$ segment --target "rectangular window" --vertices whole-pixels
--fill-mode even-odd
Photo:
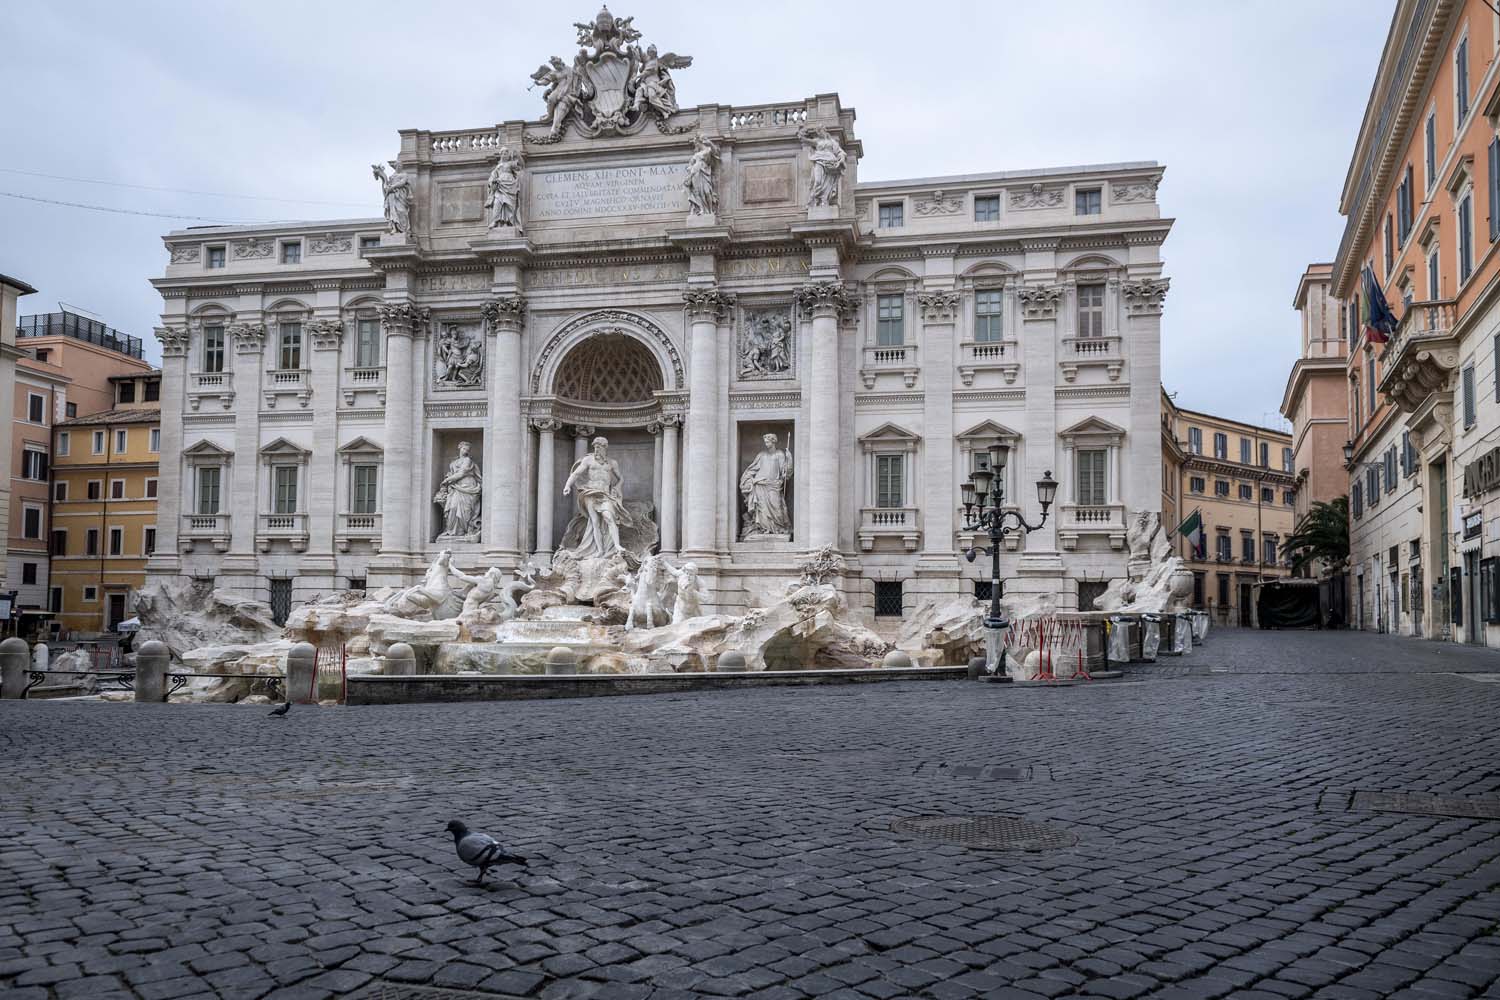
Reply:
[[[974,339],[978,342],[999,342],[1003,337],[1002,291],[997,290],[984,290],[975,292],[975,330]]]
[[[1472,195],[1467,192],[1459,202],[1457,210],[1457,229],[1458,261],[1460,284],[1466,281],[1473,272],[1472,218]]]
[[[1414,446],[1412,445],[1410,431],[1404,431],[1402,442],[1403,464],[1403,477],[1409,476],[1417,472],[1417,457]]]
[[[904,212],[903,203],[897,202],[893,203],[883,203],[878,206],[878,228],[901,228],[904,224],[903,218]]]
[[[85,556],[97,556],[99,553],[99,529],[95,528],[89,528],[86,532]]]
[[[123,382],[118,384],[118,402],[123,403],[133,403],[135,400],[135,384],[133,381]]]
[[[206,251],[206,267],[210,269],[221,269],[225,267],[226,259],[226,248],[223,246],[209,246]]]
[[[902,591],[903,585],[901,581],[876,581],[874,585],[875,608],[874,613],[876,617],[901,617],[903,612],[903,596]]]
[[[994,222],[999,220],[1000,212],[1000,197],[996,195],[974,197],[974,221],[979,222]]]
[[[899,346],[905,343],[904,324],[904,296],[900,294],[882,294],[877,296],[877,337],[876,342],[878,346]]]
[[[1288,490],[1283,492],[1283,501],[1284,505],[1290,507],[1295,505],[1295,491]]]
[[[123,480],[110,480],[110,499],[124,499],[125,495],[125,484]]]
[[[899,454],[876,455],[877,497],[876,507],[884,508],[904,507],[904,456]]]
[[[148,499],[155,499],[158,495],[158,480],[154,478],[149,478],[145,480],[145,497]]]
[[[1229,562],[1233,560],[1232,549],[1232,541],[1227,531],[1218,533],[1216,540],[1216,557],[1219,562]]]
[[[1465,429],[1473,426],[1476,421],[1475,372],[1473,364],[1469,364],[1462,369],[1463,423]]]
[[[1099,215],[1102,211],[1102,189],[1077,189],[1075,196],[1075,215]]]
[[[118,527],[111,527],[109,530],[109,555],[114,556],[119,556],[123,554],[123,529]]]
[[[33,540],[38,540],[42,538],[42,510],[38,507],[27,506],[23,508],[23,538]]]
[[[1200,428],[1196,427],[1190,427],[1188,438],[1188,451],[1193,454],[1202,454],[1202,432]]]
[[[1496,242],[1500,237],[1500,137],[1493,137],[1488,146],[1488,203],[1490,207],[1488,232],[1490,242]]]
[[[143,534],[143,554],[148,556],[154,553],[156,546],[156,537],[157,529],[154,527],[145,527]]]
[[[1436,178],[1436,114],[1433,110],[1427,117],[1424,128],[1425,154],[1425,185],[1427,190],[1431,191],[1435,184]]]
[[[197,498],[197,513],[201,515],[211,515],[218,514],[220,510],[220,477],[221,471],[219,467],[203,467],[198,469],[197,480],[198,493]]]
[[[1283,447],[1282,452],[1282,468],[1284,472],[1292,473],[1294,469],[1294,459],[1293,450],[1288,447]]]
[[[359,248],[361,252],[366,250],[378,248],[380,244],[380,238],[377,236],[359,236]]]
[[[1240,440],[1240,462],[1248,466],[1252,461],[1252,443],[1250,439],[1242,437]]]
[[[83,591],[83,602],[90,603],[97,601],[97,588],[93,586],[86,586]]]
[[[377,319],[359,319],[356,328],[356,349],[355,366],[362,368],[377,367],[380,363],[380,325]]]
[[[67,402],[65,405],[65,417],[69,419],[75,418],[78,414],[77,405],[75,402]]]
[[[35,481],[44,481],[48,478],[47,469],[47,453],[27,447],[22,453],[21,474],[22,478]]]
[[[293,322],[279,324],[279,366],[281,370],[297,370],[301,368],[302,346],[302,328],[300,323]]]
[[[1085,506],[1102,506],[1108,503],[1106,487],[1107,465],[1107,449],[1080,449],[1076,452],[1077,458],[1077,504]]]
[[[203,326],[203,354],[202,359],[203,371],[207,373],[221,373],[224,369],[224,342],[225,328],[218,324]]]
[[[101,480],[89,480],[86,485],[86,498],[92,501],[101,499],[103,484]]]
[[[1213,437],[1214,447],[1214,457],[1222,460],[1227,458],[1227,434],[1220,432],[1215,432]]]
[[[1203,494],[1205,490],[1205,480],[1201,477],[1190,477],[1190,492],[1197,494]]]
[[[45,422],[45,397],[38,394],[28,393],[28,420],[33,423],[41,424]]]
[[[65,502],[68,498],[68,481],[59,481],[54,483],[54,502]]]
[[[1241,535],[1242,547],[1241,560],[1246,563],[1253,563],[1255,558],[1254,535],[1249,533],[1245,533]]]
[[[300,241],[286,241],[281,244],[281,262],[284,264],[299,264],[301,260],[301,251],[302,247]]]
[[[298,468],[294,466],[275,466],[273,472],[273,512],[279,514],[291,514],[297,511]]]
[[[1372,353],[1366,360],[1366,385],[1368,413],[1370,419],[1374,418],[1377,404],[1376,359]]]
[[[33,562],[24,562],[22,565],[22,585],[35,585],[38,581],[38,564]]]
[[[1439,283],[1439,258],[1436,245],[1434,245],[1427,259],[1428,296],[1429,300],[1436,300],[1440,298]]]
[[[1215,485],[1215,495],[1227,498],[1230,494],[1230,483],[1224,480],[1216,480]]]
[[[1230,602],[1230,580],[1228,574],[1220,573],[1217,575],[1218,603],[1222,606],[1227,606]]]
[[[1260,496],[1261,502],[1267,504],[1274,503],[1275,497],[1273,488],[1266,487],[1262,487],[1260,491]]]
[[[56,443],[56,453],[60,456],[68,456],[70,451],[70,432],[64,431],[57,434]]]
[[[1404,170],[1403,179],[1398,191],[1398,233],[1400,244],[1404,247],[1412,232],[1414,217],[1414,186],[1412,166],[1408,163]]]
[[[1238,496],[1240,500],[1249,501],[1253,499],[1253,487],[1248,484],[1240,484],[1238,490]]]
[[[1078,317],[1077,326],[1077,335],[1082,338],[1098,338],[1104,336],[1104,298],[1105,286],[1101,283],[1081,284],[1077,286]]]
[[[1362,491],[1361,484],[1357,481],[1351,485],[1351,497],[1350,504],[1353,517],[1358,518],[1362,516],[1363,512]]]
[[[1264,562],[1269,565],[1274,565],[1277,560],[1277,539],[1268,537],[1263,539],[1264,555]]]
[[[1455,105],[1458,121],[1462,124],[1470,109],[1470,102],[1468,68],[1468,37],[1460,40],[1455,52]]]
[[[125,429],[117,429],[115,433],[115,450],[117,454],[124,454],[128,450],[127,446],[128,442],[128,431]]]
[[[146,402],[157,402],[160,398],[160,382],[156,379],[149,379],[144,384],[143,400]]]
[[[92,432],[92,453],[95,455],[104,455],[106,439],[105,432],[101,430]]]
[[[1394,266],[1394,256],[1395,246],[1393,232],[1393,217],[1389,212],[1384,219],[1384,273],[1388,278]]]
[[[359,514],[375,513],[378,509],[378,466],[370,464],[353,466],[352,482],[351,512]]]
[[[55,529],[51,532],[51,539],[49,552],[53,556],[65,556],[67,553],[67,541],[68,531]]]
[[[1269,444],[1261,441],[1259,451],[1259,464],[1261,468],[1269,468]]]
[[[149,443],[148,450],[152,453],[160,453],[160,428],[150,428],[148,437]]]

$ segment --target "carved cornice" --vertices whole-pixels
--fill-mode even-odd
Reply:
[[[425,332],[430,322],[431,312],[429,308],[417,306],[411,303],[403,303],[385,304],[380,307],[380,316],[383,328],[388,335],[413,337]]]
[[[1129,313],[1135,315],[1160,315],[1163,310],[1164,299],[1170,284],[1169,278],[1126,281],[1122,283],[1121,290]]]
[[[313,348],[317,350],[337,350],[341,345],[345,325],[339,320],[325,319],[319,319],[306,323],[306,329],[310,336]]]
[[[524,324],[527,302],[524,296],[517,295],[494,298],[481,304],[480,310],[488,331],[497,332],[519,332]]]
[[[182,357],[186,356],[188,350],[189,336],[187,329],[176,327],[157,327],[154,332],[162,347],[163,358]]]
[[[265,328],[263,324],[238,323],[230,326],[228,331],[234,342],[236,354],[257,354],[262,351],[265,337]]]
[[[717,285],[686,289],[682,294],[689,317],[693,321],[711,320],[715,322],[723,322],[728,316],[735,302],[735,295],[721,291]]]
[[[851,294],[841,281],[824,280],[811,282],[793,291],[794,299],[799,309],[804,315],[812,317],[834,317],[847,318],[852,316],[862,302],[860,296]]]
[[[1058,285],[1029,285],[1018,287],[1016,294],[1026,319],[1037,320],[1054,318],[1063,294],[1063,287]]]
[[[936,291],[932,292],[918,292],[916,296],[925,323],[950,323],[954,321],[960,308],[961,298],[959,293],[952,291]]]

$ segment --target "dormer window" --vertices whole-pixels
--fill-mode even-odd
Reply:
[[[902,202],[893,202],[889,203],[881,203],[878,207],[878,227],[883,229],[890,228],[901,228],[904,224],[904,206]]]
[[[1102,188],[1089,188],[1087,189],[1078,189],[1075,194],[1075,214],[1080,216],[1089,215],[1099,215],[1102,211]]]
[[[301,264],[302,245],[300,240],[294,240],[292,241],[284,241],[281,245],[281,255],[280,259],[282,264]]]

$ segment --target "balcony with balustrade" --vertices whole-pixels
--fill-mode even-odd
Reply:
[[[186,397],[190,411],[198,411],[204,399],[216,400],[221,407],[227,410],[232,406],[234,398],[233,373],[228,371],[218,372],[194,372],[187,377]]]
[[[378,552],[382,534],[382,515],[378,513],[361,513],[343,512],[338,515],[335,533],[335,542],[340,552],[348,552],[355,542],[369,543]]]
[[[1122,338],[1118,336],[1096,337],[1064,337],[1059,345],[1058,362],[1064,382],[1071,383],[1075,381],[1081,368],[1102,367],[1109,381],[1118,381],[1123,371],[1124,359],[1122,348]]]
[[[226,513],[181,515],[179,530],[179,546],[184,553],[193,552],[198,545],[211,545],[216,552],[221,553],[228,551],[231,535],[231,515]]]
[[[1394,333],[1379,354],[1384,371],[1378,386],[1380,392],[1403,412],[1413,413],[1420,410],[1435,393],[1447,391],[1458,364],[1458,340],[1454,333],[1455,313],[1453,299],[1443,299],[1408,303]]]
[[[311,393],[310,374],[307,369],[275,369],[265,373],[263,377],[263,387],[266,407],[274,410],[280,397],[293,396],[301,407],[308,407]]]
[[[307,527],[307,515],[303,513],[263,513],[258,516],[258,528],[256,538],[257,547],[261,553],[269,552],[275,542],[286,542],[294,551],[301,552],[306,550],[309,538]]]
[[[346,407],[355,405],[359,393],[365,391],[374,393],[378,405],[384,405],[386,400],[385,366],[356,366],[343,368],[342,396]]]
[[[905,551],[912,552],[919,548],[921,536],[918,509],[914,507],[868,507],[862,509],[858,534],[861,550],[866,551],[874,550],[878,541],[882,539],[899,540]]]
[[[1006,384],[1014,384],[1020,371],[1022,362],[1019,342],[1012,340],[995,341],[967,341],[960,344],[958,371],[963,385],[968,387],[973,385],[976,374],[992,371],[1000,372]]]
[[[874,389],[880,376],[889,374],[899,376],[907,389],[915,386],[920,370],[917,344],[901,344],[897,345],[868,345],[864,347],[860,375],[865,389]]]
[[[1124,549],[1127,531],[1125,509],[1123,504],[1088,505],[1073,503],[1065,503],[1058,506],[1057,532],[1060,545],[1065,550],[1076,550],[1080,538],[1101,537],[1107,540],[1112,549]]]

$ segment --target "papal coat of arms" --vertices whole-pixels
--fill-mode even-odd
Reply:
[[[570,65],[554,55],[531,76],[534,84],[545,87],[547,136],[541,137],[526,136],[528,142],[557,143],[571,120],[583,136],[631,133],[653,118],[662,131],[687,131],[667,127],[666,120],[678,110],[674,83],[669,72],[689,66],[693,58],[672,53],[659,53],[654,45],[640,48],[641,32],[632,27],[633,17],[616,18],[604,7],[590,23],[576,23],[579,49]]]

